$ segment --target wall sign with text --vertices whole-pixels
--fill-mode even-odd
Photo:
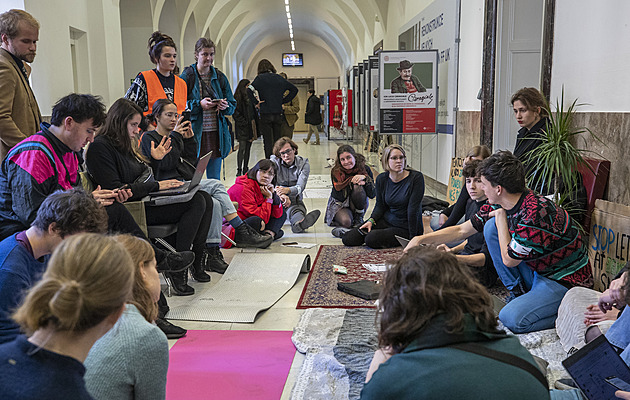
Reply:
[[[413,51],[384,51],[379,54],[379,128],[381,134],[433,134],[437,132],[437,111],[438,99],[437,76],[438,54],[437,50],[417,50]]]

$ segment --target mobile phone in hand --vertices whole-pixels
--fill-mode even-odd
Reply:
[[[116,189],[118,191],[128,189],[130,188],[130,185],[128,184],[124,184],[124,185]]]
[[[623,380],[615,376],[611,376],[605,379],[606,382],[614,387],[619,390],[626,391],[630,392],[630,384]]]
[[[181,123],[183,123],[187,121],[190,121],[191,114],[190,110],[186,110],[182,112],[182,117]]]

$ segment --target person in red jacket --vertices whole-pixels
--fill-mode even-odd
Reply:
[[[289,198],[285,195],[277,195],[274,190],[277,173],[277,165],[268,159],[262,159],[246,174],[237,177],[234,185],[228,190],[231,200],[238,203],[237,213],[242,220],[255,229],[270,235],[275,239],[281,238],[285,234],[281,228],[286,218],[283,207],[287,207],[291,204]]]

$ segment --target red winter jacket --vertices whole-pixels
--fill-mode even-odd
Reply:
[[[279,218],[283,213],[283,209],[281,204],[275,205],[264,197],[256,180],[248,178],[246,174],[237,177],[234,185],[228,189],[228,193],[232,201],[236,201],[239,205],[237,212],[240,218],[245,219],[251,216],[257,216],[263,219],[265,224],[269,222],[270,217]]]

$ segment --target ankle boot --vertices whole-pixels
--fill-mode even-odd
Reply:
[[[221,274],[225,272],[229,265],[225,261],[219,247],[217,246],[207,248],[207,254],[208,256],[206,264],[206,270],[212,271]]]
[[[237,244],[237,247],[243,247],[266,248],[270,245],[274,238],[270,235],[260,233],[255,230],[246,223],[243,223],[235,229],[235,236],[234,240]]]
[[[194,289],[187,284],[187,270],[175,273],[169,272],[164,274],[165,279],[169,281],[171,288],[176,295],[182,296],[186,296],[194,294]]]
[[[365,211],[363,210],[354,210],[353,213],[353,227],[359,227],[364,224],[364,219],[363,219]]]
[[[204,248],[198,251],[195,251],[195,260],[191,268],[191,274],[194,280],[198,281],[196,282],[206,283],[211,281],[211,277],[205,273],[205,267],[208,257],[208,252],[206,248]]]

